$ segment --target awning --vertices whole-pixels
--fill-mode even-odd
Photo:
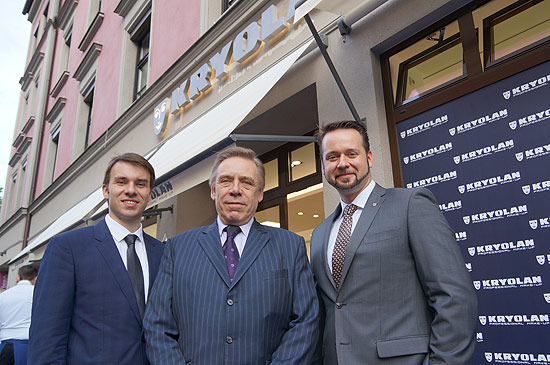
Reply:
[[[247,84],[220,102],[204,114],[193,121],[168,140],[149,157],[149,161],[154,167],[158,183],[153,192],[153,199],[149,206],[159,203],[190,188],[208,179],[212,160],[207,158],[219,150],[233,143],[229,135],[265,96],[306,50],[312,42],[308,41],[272,65]],[[63,214],[46,229],[30,241],[29,245],[16,255],[9,263],[13,262],[45,243],[53,236],[83,222],[93,214],[106,208],[101,187]],[[184,174],[180,173],[191,168],[197,171],[197,175],[190,181],[190,171]],[[155,192],[160,193],[156,197]]]
[[[41,245],[55,235],[68,229],[85,221],[85,217],[98,208],[104,203],[104,199],[101,187],[100,188],[68,210],[37,236],[29,242],[27,246],[12,259],[8,262],[11,263],[17,260]]]

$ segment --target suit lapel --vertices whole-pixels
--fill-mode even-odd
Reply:
[[[385,189],[376,184],[368,199],[363,211],[346,247],[346,252],[342,274],[342,283],[344,282],[355,254],[359,246],[362,242],[376,215],[385,197]]]
[[[269,235],[263,226],[257,222],[254,221],[250,230],[245,246],[232,282],[232,286],[236,285],[253,263],[261,252],[269,240]]]
[[[152,287],[154,283],[155,276],[154,274],[158,272],[158,268],[160,263],[161,256],[153,254],[156,245],[160,244],[147,235],[148,234],[143,233],[148,263],[149,271],[149,293],[151,293]]]
[[[199,244],[218,273],[227,286],[230,287],[231,283],[228,272],[226,262],[224,258],[223,252],[217,224],[215,221],[213,224],[204,228],[203,233],[199,238]]]
[[[104,220],[102,220],[94,226],[95,228],[95,243],[97,248],[105,260],[112,273],[115,280],[118,284],[122,292],[126,298],[137,320],[141,323],[142,319],[138,308],[137,303],[130,279],[119,252]]]

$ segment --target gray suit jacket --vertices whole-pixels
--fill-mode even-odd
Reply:
[[[263,365],[268,364],[308,364],[313,355],[318,336],[318,304],[313,276],[308,262],[303,238],[286,230],[264,226],[254,221],[232,282],[229,276],[216,223],[180,234],[169,240],[160,265],[159,273],[148,302],[144,322],[148,358],[153,365],[188,364],[210,365],[229,364]]]
[[[311,241],[311,262],[317,281],[323,320],[321,327],[323,334],[319,349],[326,364],[465,364],[471,361],[475,344],[477,309],[476,295],[452,230],[441,213],[431,192],[426,189],[385,189],[376,184],[347,245],[341,287],[336,290],[326,258],[327,244],[331,226],[341,213],[340,205],[313,233]]]

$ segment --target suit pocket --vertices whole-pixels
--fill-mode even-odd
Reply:
[[[279,270],[264,272],[264,280],[269,280],[273,279],[286,278],[288,277],[288,270],[286,269],[281,269],[283,270]]]
[[[421,335],[415,336],[397,338],[380,340],[376,342],[377,351],[379,358],[386,358],[417,354],[428,353],[429,349],[429,335]]]

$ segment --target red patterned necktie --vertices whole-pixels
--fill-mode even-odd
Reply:
[[[350,204],[345,207],[344,212],[343,219],[339,228],[332,256],[332,272],[334,281],[337,289],[339,288],[341,280],[343,267],[345,258],[346,246],[350,239],[352,228],[352,216],[358,207],[354,204]]]

